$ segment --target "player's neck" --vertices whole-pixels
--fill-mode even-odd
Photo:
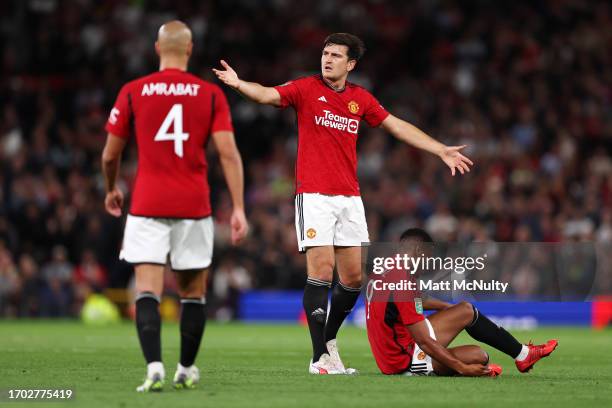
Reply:
[[[334,81],[328,79],[324,77],[323,78],[323,79],[327,85],[336,91],[343,91],[346,85],[346,77],[340,78]]]
[[[186,71],[187,69],[187,63],[188,62],[183,59],[173,58],[162,58],[160,61],[160,72],[161,70],[170,69],[177,69],[182,71]]]

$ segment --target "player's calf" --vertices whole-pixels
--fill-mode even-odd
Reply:
[[[303,295],[303,307],[307,320],[313,348],[313,356],[312,360],[315,364],[322,355],[328,353],[325,342],[325,326],[327,315],[328,292],[332,282],[308,278],[305,287]]]
[[[136,302],[136,324],[140,343],[147,365],[147,376],[144,383],[136,389],[140,392],[160,391],[162,387],[165,374],[161,358],[161,342],[160,337],[161,323],[161,319],[159,311],[159,298],[154,294],[150,292],[143,292],[138,295]]]
[[[537,361],[549,355],[554,351],[558,344],[557,340],[549,340],[546,344],[538,345],[525,345],[521,343],[502,327],[497,325],[480,312],[476,307],[470,305],[473,309],[473,320],[466,328],[466,332],[475,339],[491,346],[515,359],[515,363],[519,372],[526,372],[530,370]]]
[[[194,363],[199,350],[206,323],[206,302],[204,297],[198,298],[187,298],[181,299],[181,306],[180,329],[181,338],[180,363],[181,367],[191,367]]]
[[[339,281],[335,286],[332,291],[330,312],[325,327],[325,341],[328,342],[335,339],[342,324],[347,317],[352,311],[359,297],[361,290],[360,285],[354,286],[350,286]]]

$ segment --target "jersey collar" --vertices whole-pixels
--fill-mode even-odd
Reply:
[[[186,71],[176,68],[165,68],[162,70],[159,71],[163,73],[168,72],[186,72]]]
[[[341,93],[345,91],[348,83],[348,81],[345,81],[345,85],[342,89],[338,90],[329,85],[329,83],[323,78],[321,74],[319,74],[318,77],[321,82],[327,87],[333,91],[337,93]]]

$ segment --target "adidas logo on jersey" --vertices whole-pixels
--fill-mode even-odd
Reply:
[[[322,96],[317,99],[320,101],[328,103],[327,102],[327,101],[325,97],[323,96]]]

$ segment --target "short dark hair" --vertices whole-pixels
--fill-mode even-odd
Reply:
[[[364,43],[361,39],[354,35],[349,33],[333,33],[326,38],[324,42],[324,48],[330,44],[339,45],[343,45],[348,47],[347,55],[349,60],[354,60],[358,61],[364,54],[366,50]]]
[[[402,233],[400,237],[400,241],[410,240],[408,239],[414,238],[423,242],[429,243],[433,243],[433,239],[424,229],[418,228],[409,228]]]

